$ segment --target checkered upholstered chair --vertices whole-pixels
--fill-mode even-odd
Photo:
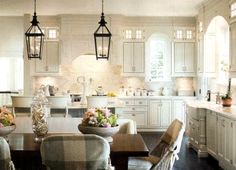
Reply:
[[[177,119],[175,119],[170,125],[164,134],[162,135],[155,148],[150,152],[149,157],[145,157],[139,158],[138,157],[129,159],[129,170],[171,170],[176,159],[178,159],[178,154],[180,150],[181,145],[184,131],[184,126],[183,122],[182,122]]]
[[[15,168],[13,162],[12,163],[11,158],[9,146],[5,139],[2,137],[0,137],[0,170],[15,170]]]
[[[40,150],[41,152],[42,162],[48,169],[53,170],[90,170],[105,169],[109,169],[109,161],[110,147],[107,141],[103,138],[96,135],[89,135],[71,135],[61,136],[63,135],[50,136],[46,138],[42,141]]]

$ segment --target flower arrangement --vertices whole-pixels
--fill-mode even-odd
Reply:
[[[106,108],[91,108],[93,109],[88,109],[86,113],[85,111],[83,118],[82,123],[83,126],[102,127],[113,127],[117,126],[117,115],[110,112],[110,110]]]
[[[4,106],[0,108],[0,128],[3,127],[10,126],[15,124],[14,119],[14,117],[10,110],[5,107],[7,106]]]

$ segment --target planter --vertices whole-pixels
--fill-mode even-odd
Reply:
[[[225,98],[227,99],[222,99],[222,106],[225,107],[231,107],[232,103],[232,98]]]
[[[12,132],[16,129],[16,125],[12,125],[12,126],[1,127],[0,130],[0,136],[4,137],[11,133]]]
[[[120,127],[119,126],[104,128],[106,127],[96,127],[84,126],[80,124],[78,126],[79,131],[83,133],[84,134],[95,134],[99,136],[104,137],[108,142],[112,142],[113,140],[111,136],[112,136],[118,132]]]

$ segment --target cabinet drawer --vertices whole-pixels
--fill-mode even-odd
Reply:
[[[139,101],[139,99],[134,101],[135,105],[147,105],[148,101],[147,103],[147,100],[140,99]]]
[[[131,106],[123,108],[123,111],[131,112],[135,112],[144,111],[144,112],[148,110],[146,106]]]
[[[134,100],[130,100],[126,99],[127,100],[122,100],[125,105],[134,105],[135,103],[135,101]]]
[[[139,127],[145,126],[147,125],[146,114],[148,113],[144,112],[138,112],[132,113],[131,112],[127,113],[119,114],[119,118],[121,118],[130,119],[135,121],[138,128]]]

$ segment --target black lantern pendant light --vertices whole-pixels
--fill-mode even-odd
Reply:
[[[99,23],[100,24],[96,31],[95,30],[94,37],[95,43],[96,57],[97,61],[99,59],[109,59],[110,43],[112,34],[110,32],[106,25],[108,23],[105,21],[105,17],[103,11],[103,0],[102,1],[102,8],[101,19]]]
[[[27,49],[28,59],[35,58],[41,59],[42,51],[43,46],[44,34],[38,25],[40,23],[37,21],[36,8],[36,0],[34,0],[34,13],[33,18],[31,22],[32,25],[29,27],[25,34],[26,38],[26,43]]]

